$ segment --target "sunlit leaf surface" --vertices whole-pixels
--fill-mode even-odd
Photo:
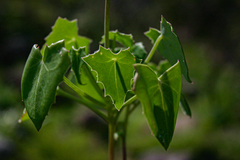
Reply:
[[[167,149],[172,139],[173,134],[175,127],[181,93],[181,87],[182,83],[181,70],[179,62],[178,62],[166,71],[163,75],[158,78],[155,72],[151,68],[146,65],[140,64],[135,64],[134,66],[137,72],[135,79],[134,77],[135,82],[133,90],[141,102],[143,107],[143,110],[153,135],[158,139],[165,149]]]
[[[23,113],[21,117],[18,122],[20,123],[26,121],[30,119],[27,112],[26,113],[26,108],[24,108]]]
[[[86,53],[88,53],[88,48],[91,41],[91,40],[85,37],[81,36],[78,35],[77,20],[69,21],[60,17],[59,17],[52,28],[52,31],[45,39],[48,46],[60,40],[65,40],[65,47],[68,51],[69,50],[74,46],[76,48],[82,47],[86,46]]]
[[[191,117],[191,110],[186,99],[182,93],[181,95],[180,102],[180,106],[184,114],[185,114]],[[159,76],[163,74],[165,71],[171,67],[171,64],[166,60],[162,61],[160,61],[157,67],[157,72]]]
[[[133,77],[134,70],[133,65],[135,62],[135,57],[131,54],[129,50],[122,50],[117,54],[112,53],[109,49],[106,49],[100,46],[99,50],[93,54],[83,58],[83,59],[93,70],[97,72],[98,77],[98,81],[102,82],[104,86],[105,90],[105,95],[109,95],[112,99],[115,106],[118,110],[121,109],[122,106],[124,102],[126,94],[128,90],[131,90],[131,80]]]

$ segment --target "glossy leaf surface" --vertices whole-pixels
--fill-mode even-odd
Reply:
[[[80,72],[81,68],[84,63],[84,60],[83,62],[82,57],[86,56],[85,51],[85,47],[81,48],[81,46],[79,49],[75,49],[74,46],[70,51],[70,56],[72,64],[72,69],[76,77],[78,83],[81,84],[82,84],[80,76]]]
[[[81,36],[78,35],[77,20],[69,21],[60,17],[59,17],[52,28],[52,31],[45,39],[48,46],[60,40],[65,40],[65,47],[68,51],[69,50],[74,46],[76,48],[82,47],[86,46],[86,54],[88,51],[88,47],[91,41],[91,40],[85,37]]]
[[[129,50],[122,50],[117,54],[112,53],[109,49],[106,49],[100,46],[99,50],[93,54],[83,58],[83,59],[92,69],[93,70],[97,72],[98,77],[98,81],[102,82],[104,86],[105,90],[105,95],[109,95],[112,99],[115,106],[118,110],[120,110],[124,102],[127,91],[131,89],[131,80],[133,77],[134,70],[133,65],[135,62],[135,57],[131,54]]]
[[[154,44],[157,40],[160,40],[158,46],[157,50],[169,61],[171,65],[175,64],[178,60],[180,62],[181,68],[182,73],[186,80],[191,83],[192,82],[190,78],[189,77],[188,69],[185,58],[183,50],[180,42],[178,37],[175,32],[171,24],[168,22],[162,17],[161,23],[160,26],[161,32],[156,29],[151,29],[147,32],[144,34],[151,39]]]
[[[163,75],[158,78],[155,72],[151,68],[146,65],[142,64],[135,64],[134,66],[137,72],[137,73],[134,79],[135,81],[133,90],[141,102],[143,107],[143,110],[153,135],[158,139],[165,149],[167,149],[171,141],[175,127],[179,104],[181,92],[182,79],[181,74],[181,69],[178,61],[176,64],[166,71]]]
[[[56,88],[62,80],[64,75],[70,64],[70,61],[68,55],[68,51],[64,47],[64,41],[60,41],[50,46],[47,46],[42,56],[39,49],[35,44],[33,47],[27,61],[23,72],[21,85],[22,97],[24,103],[28,114],[30,118],[33,122],[38,131],[41,127],[46,115],[47,115],[51,105],[55,102],[55,96]]]

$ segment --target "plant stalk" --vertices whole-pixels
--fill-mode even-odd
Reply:
[[[97,109],[97,106],[94,106],[87,101],[83,99],[80,99],[67,92],[63,90],[58,87],[56,91],[56,95],[68,98],[74,101],[80,103],[78,104],[82,104],[90,109],[98,115],[104,120],[108,123],[108,121],[109,121],[107,117],[104,113]]]
[[[79,96],[79,97],[83,97],[87,99],[92,102],[93,102],[98,105],[104,108],[106,105],[106,104],[102,102],[97,100],[89,95],[83,91],[77,86],[74,84],[64,76],[63,79],[64,83],[67,85],[76,92]]]
[[[163,37],[160,35],[155,42],[149,54],[148,53],[148,57],[146,58],[144,63],[147,63],[145,64],[149,63],[152,57],[157,49],[158,46]]]
[[[104,29],[105,41],[104,46],[105,48],[109,48],[109,36],[110,20],[110,0],[105,0],[105,9],[104,24]]]
[[[126,145],[127,128],[128,120],[130,112],[130,105],[128,105],[126,109],[124,124],[123,128],[122,143],[122,158],[123,160],[127,160],[127,156]]]
[[[108,124],[108,130],[109,128],[108,134],[109,132],[108,139],[108,148],[109,160],[114,160],[114,137],[115,127],[114,123],[111,122],[111,119]]]
[[[129,99],[124,103],[122,107],[124,107],[131,104],[132,103],[136,100],[137,100],[137,96],[135,95]]]

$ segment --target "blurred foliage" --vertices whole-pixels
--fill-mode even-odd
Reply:
[[[169,159],[176,154],[179,159],[199,160],[197,159],[236,160],[240,159],[240,142],[239,138],[240,130],[239,124],[240,120],[240,99],[238,93],[240,89],[239,77],[240,43],[239,37],[240,33],[240,0],[196,0],[192,1],[188,0],[163,1],[153,0],[124,0],[120,1],[112,0],[111,5],[111,30],[117,30],[127,34],[132,33],[136,42],[142,41],[149,52],[151,43],[143,33],[151,27],[159,28],[161,15],[171,22],[182,43],[193,84],[184,84],[183,89],[192,110],[192,118],[190,119],[180,113],[178,118],[176,130],[172,143],[168,152],[164,151],[151,135],[145,119],[140,108],[130,117],[127,143],[129,159]],[[40,132],[36,131],[30,121],[19,124],[17,122],[21,116],[24,106],[21,102],[20,83],[23,67],[33,44],[37,43],[42,47],[44,40],[58,16],[65,17],[70,20],[78,19],[79,35],[90,37],[93,41],[90,47],[91,53],[98,48],[103,32],[104,1],[94,0],[44,0],[40,1],[22,0],[0,0],[0,46],[1,50],[0,57],[0,159],[6,160],[17,159],[87,159],[107,159],[107,151],[106,137],[107,130],[106,125],[102,122],[92,113],[83,107],[62,98],[57,98],[57,102],[53,106],[45,124]],[[116,150],[117,156],[121,160],[120,142],[117,142],[118,146]],[[104,128],[100,132],[98,128]]]

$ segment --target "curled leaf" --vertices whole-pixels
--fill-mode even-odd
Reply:
[[[22,98],[26,108],[28,114],[30,118],[33,122],[38,131],[41,127],[46,115],[47,115],[50,108],[53,103],[54,103],[55,99],[56,88],[63,79],[63,77],[70,64],[70,61],[68,55],[68,51],[64,47],[64,41],[60,41],[54,44],[53,44],[45,49],[43,55],[40,52],[39,48],[35,44],[33,47],[26,63],[23,73],[22,77],[21,86]]]
[[[171,24],[165,20],[163,16],[162,17],[162,18],[160,26],[161,32],[156,29],[151,28],[148,32],[145,33],[145,35],[151,39],[154,44],[160,37],[160,41],[157,49],[159,52],[161,54],[169,61],[171,65],[173,65],[178,61],[180,62],[181,70],[183,75],[187,81],[191,83],[192,82],[189,76],[188,68],[187,65],[182,47],[178,37],[173,28]]]
[[[141,102],[143,107],[143,110],[153,135],[158,139],[165,149],[167,149],[172,139],[173,134],[175,127],[178,110],[181,92],[181,88],[182,82],[180,65],[178,61],[176,64],[166,71],[163,75],[158,78],[156,74],[149,66],[142,64],[135,64],[134,66],[137,72],[137,73],[134,79],[135,80],[133,89],[135,93]]]
[[[85,51],[85,47],[80,47],[79,49],[75,49],[73,46],[72,49],[70,51],[70,56],[72,64],[72,69],[79,84],[82,84],[80,76],[80,72],[81,68],[84,63],[84,60],[83,62],[82,57],[86,56]]]

